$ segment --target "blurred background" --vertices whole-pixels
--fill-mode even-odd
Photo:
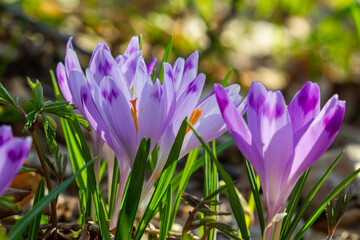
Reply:
[[[107,43],[115,56],[123,52],[131,36],[141,34],[143,38],[143,56],[148,62],[153,58],[158,58],[157,69],[161,61],[167,42],[172,34],[174,39],[171,63],[179,56],[185,58],[197,49],[200,54],[199,72],[205,73],[207,77],[207,87],[210,92],[214,83],[222,81],[230,68],[234,70],[229,83],[241,84],[242,90],[245,94],[252,81],[261,81],[270,89],[282,90],[288,102],[306,81],[317,82],[321,88],[322,104],[336,92],[341,99],[347,100],[345,121],[332,149],[314,166],[321,174],[336,157],[342,149],[347,149],[344,158],[333,179],[328,183],[329,187],[319,198],[323,197],[345,176],[360,166],[360,5],[354,0],[219,0],[152,0],[112,0],[0,0],[0,80],[11,93],[25,102],[31,94],[26,82],[27,77],[33,80],[38,79],[43,83],[46,96],[52,100],[53,92],[51,85],[49,69],[55,70],[58,62],[64,60],[66,42],[70,36],[74,36],[74,44],[83,68],[87,67],[93,49],[99,40]],[[359,186],[356,182],[353,191],[353,202],[349,207],[351,215],[343,231],[338,234],[341,239],[359,239],[356,230],[360,224],[360,201]],[[227,165],[239,165],[239,154],[235,148],[229,150],[222,158]],[[5,108],[0,108],[0,119],[2,123],[18,120],[16,114]],[[241,171],[232,173],[234,178],[247,179]],[[247,188],[239,182],[239,188]],[[314,169],[314,179],[318,179]]]

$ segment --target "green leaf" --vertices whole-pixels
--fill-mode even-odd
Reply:
[[[39,113],[39,110],[33,110],[31,111],[26,115],[28,120],[25,125],[23,131],[24,132],[34,124],[36,120]]]
[[[19,220],[15,224],[10,231],[8,235],[9,240],[16,240],[22,237],[22,234],[30,223],[40,214],[41,214],[44,208],[55,198],[63,191],[64,191],[71,182],[85,169],[91,165],[94,161],[95,160],[90,160],[84,167],[78,171],[72,176],[59,185],[51,191],[48,195],[43,198],[29,211]]]
[[[176,168],[177,162],[180,152],[185,135],[186,127],[186,118],[180,128],[177,135],[164,168],[157,182],[156,187],[148,205],[143,216],[142,216],[138,225],[138,229],[135,235],[135,240],[140,240],[147,226],[151,220],[156,214],[158,210],[159,204],[162,200],[164,195],[166,192],[169,185],[171,181]]]
[[[245,160],[245,162],[246,170],[247,174],[251,189],[254,199],[260,224],[261,231],[262,237],[265,229],[265,222],[263,214],[261,202],[260,197],[259,190],[257,182],[257,178],[255,172],[253,168],[247,160]]]
[[[42,214],[42,212],[41,212],[34,218],[30,226],[29,232],[28,239],[37,239],[40,222]],[[33,207],[44,197],[44,180],[43,177],[39,183],[38,188],[36,194],[34,198]]]
[[[194,133],[202,144],[205,150],[208,152],[216,166],[220,175],[223,179],[228,187],[229,199],[231,207],[241,233],[242,238],[246,239],[250,239],[250,236],[249,231],[246,225],[245,216],[244,210],[242,206],[239,198],[236,191],[233,181],[229,175],[218,161],[216,155],[215,157],[211,150],[206,144],[194,128],[191,123],[187,121],[188,126],[189,126]]]
[[[309,173],[310,172],[310,168],[309,167],[301,176],[297,182],[293,190],[288,203],[286,210],[287,215],[284,218],[282,223],[281,232],[280,238],[282,238],[284,234],[287,230],[292,219],[293,214],[294,214],[302,193],[302,191]]]
[[[170,58],[171,50],[172,52],[173,35],[171,35],[166,48],[163,58],[160,68],[159,73],[159,79],[162,84],[162,81],[164,76],[164,72],[163,63],[168,62]]]
[[[338,162],[342,156],[344,152],[343,150],[341,153],[328,169],[325,173],[317,183],[312,189],[301,206],[293,221],[292,221],[287,230],[285,236],[284,234],[284,239],[286,240],[290,239],[290,238],[292,234],[302,217],[307,208],[317,192],[326,179]]]
[[[133,226],[140,199],[143,186],[147,161],[149,155],[150,147],[150,139],[146,140],[145,136],[139,146],[135,159],[128,188],[129,191],[127,193],[124,200],[124,205],[120,212],[117,223],[117,227],[125,221],[129,221],[128,222],[129,229],[125,229],[130,240],[132,230],[132,226]],[[117,228],[115,239],[119,240],[121,236],[126,235],[120,231],[125,230],[121,228]]]
[[[17,106],[16,102],[15,101],[11,96],[9,93],[1,83],[0,84],[0,92],[1,102],[7,104],[11,105],[15,107]]]
[[[306,222],[299,232],[296,235],[294,239],[297,240],[302,238],[302,237],[305,233],[312,225],[317,219],[320,216],[324,209],[331,200],[348,185],[353,179],[357,177],[357,176],[360,172],[360,167],[345,179],[334,189],[333,189],[327,197],[314,213]]]
[[[41,114],[43,121],[44,125],[44,129],[46,137],[47,142],[49,146],[52,155],[53,155],[55,151],[56,151],[58,147],[56,142],[55,140],[56,134],[55,130],[52,125],[47,116],[44,115],[46,114]]]
[[[227,74],[221,84],[224,88],[228,85],[228,82],[233,71],[233,70],[234,69],[230,68]]]
[[[198,155],[200,148],[198,147],[189,153],[185,166],[183,170],[183,175],[182,173],[181,178],[173,206],[173,209],[171,214],[169,228],[168,230],[170,231],[172,230],[172,226],[175,220],[176,216],[179,206],[182,194],[185,190],[192,172],[193,167],[198,156]],[[171,183],[172,187],[174,186]]]
[[[32,91],[33,99],[37,101],[33,102],[35,103],[35,106],[39,106],[39,108],[41,107],[44,99],[43,98],[43,88],[40,82],[37,79],[35,83],[32,82],[30,78],[28,78],[28,83]]]
[[[22,166],[19,172],[18,173],[18,174],[28,172],[38,172],[38,170],[34,168],[30,168]]]
[[[172,200],[172,193],[171,184],[169,184],[167,191],[165,203],[165,209],[161,215],[160,222],[160,227],[159,240],[166,240],[169,229],[170,223],[171,209],[173,201]]]
[[[117,159],[115,159],[113,169],[112,181],[110,193],[109,206],[109,210],[108,215],[110,220],[111,219],[113,214],[114,209],[118,191],[119,185],[120,175],[120,171],[119,171]],[[110,161],[112,160],[107,160]]]

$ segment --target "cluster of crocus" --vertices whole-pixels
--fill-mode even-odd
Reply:
[[[198,104],[205,80],[205,74],[197,74],[198,68],[198,52],[193,53],[186,61],[180,57],[172,67],[169,63],[163,63],[164,75],[162,84],[158,78],[152,79],[151,74],[155,64],[155,59],[147,66],[142,56],[137,37],[133,37],[130,42],[124,54],[114,59],[108,47],[103,43],[99,43],[94,50],[89,65],[84,74],[81,69],[78,59],[69,39],[65,60],[65,66],[60,62],[57,69],[58,82],[64,96],[69,102],[75,105],[88,121],[99,137],[113,149],[119,162],[120,174],[120,182],[118,198],[114,211],[111,228],[115,226],[117,215],[121,204],[121,200],[127,177],[134,162],[139,144],[144,137],[151,139],[150,153],[157,143],[159,147],[159,157],[153,173],[144,189],[146,193],[159,176],[168,156],[180,126],[186,116],[206,141],[210,141],[218,137],[226,131],[226,127],[216,103],[216,99],[213,93]],[[187,132],[180,155],[183,156],[193,149],[201,145],[192,132]],[[226,90],[232,103],[238,107],[242,98],[238,95],[240,89],[238,85],[229,86]]]
[[[0,164],[0,197],[10,184],[16,175],[23,164],[29,151],[31,147],[32,141],[31,137],[21,138],[13,137],[12,130],[10,126],[4,125],[0,127],[0,157],[1,155]]]
[[[289,105],[286,104],[282,94],[278,91],[267,91],[261,83],[253,82],[250,88],[248,97],[247,120],[247,125],[242,116],[229,99],[223,88],[219,85],[215,85],[215,90],[217,101],[225,122],[237,145],[259,175],[265,197],[268,215],[267,219],[269,223],[279,212],[283,211],[287,200],[301,174],[316,162],[319,158],[328,148],[337,134],[345,113],[345,101],[339,101],[337,94],[328,100],[324,107],[320,111],[320,91],[317,84],[308,81],[295,96]]]

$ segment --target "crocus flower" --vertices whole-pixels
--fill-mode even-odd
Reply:
[[[236,143],[240,150],[252,165],[259,176],[265,197],[268,215],[266,220],[270,222],[279,212],[283,211],[287,200],[297,181],[303,172],[315,163],[328,148],[337,134],[345,113],[345,101],[339,101],[337,94],[328,100],[324,107],[320,111],[320,91],[317,84],[308,81],[295,96],[288,107],[280,91],[267,91],[261,83],[253,82],[250,88],[248,97],[247,124],[230,100],[221,86],[215,85],[216,98],[225,122]]]
[[[118,159],[121,177],[118,196],[111,225],[111,229],[115,223],[127,177],[134,162],[139,144],[144,137],[151,139],[151,150],[155,146],[163,133],[173,111],[174,104],[173,83],[167,79],[162,83],[157,79],[153,82],[150,77],[150,73],[154,67],[155,61],[146,66],[139,49],[138,38],[134,37],[130,42],[124,54],[114,59],[105,43],[99,43],[94,50],[85,76],[80,67],[76,55],[72,48],[70,38],[65,61],[65,67],[60,63],[58,67],[58,78],[63,94],[68,96],[69,103],[74,103],[88,121],[99,137],[111,147]]]
[[[29,151],[31,147],[32,141],[31,137],[22,138],[14,137],[13,138],[11,126],[4,125],[0,127],[0,157],[1,155],[0,164],[0,197],[10,184],[16,175],[23,164]]]
[[[199,53],[196,51],[188,57],[186,61],[182,58],[178,58],[172,67],[169,63],[164,63],[164,79],[172,79],[169,81],[174,83],[174,111],[165,133],[161,138],[159,142],[159,156],[155,168],[144,189],[143,195],[148,191],[160,175],[165,164],[174,141],[183,120],[187,117],[189,121],[205,142],[209,142],[217,138],[227,131],[227,129],[217,105],[214,92],[199,102],[205,81],[205,75],[202,73],[198,74],[198,67]],[[179,158],[181,158],[202,144],[188,126]],[[231,102],[236,106],[239,106],[239,111],[244,112],[246,105],[246,101],[239,105],[242,98],[239,96],[240,86],[235,84],[225,88]]]

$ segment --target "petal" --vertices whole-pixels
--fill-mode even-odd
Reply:
[[[124,53],[125,56],[128,57],[136,51],[140,50],[139,41],[139,40],[138,36],[133,36],[130,40],[126,49]]]
[[[69,76],[70,72],[73,70],[81,70],[81,68],[77,55],[73,49],[72,42],[71,44],[72,38],[71,36],[68,41],[67,46],[65,58],[65,65],[66,75]]]
[[[151,76],[152,71],[153,72],[155,65],[157,61],[157,59],[155,57],[147,66],[148,72]]]
[[[139,124],[138,145],[143,137],[151,138],[151,149],[155,146],[158,141],[164,130],[163,125],[165,109],[165,103],[160,83],[157,81],[152,85],[146,85],[141,96],[139,104],[138,115]]]
[[[110,131],[99,112],[95,104],[91,95],[88,90],[85,86],[82,86],[80,91],[81,93],[81,99],[84,111],[84,114],[90,125],[96,132],[113,150],[116,154],[118,154],[122,153],[121,147],[120,146],[115,138]]]
[[[141,57],[140,57],[137,62],[136,72],[135,75],[134,82],[133,97],[134,99],[137,98],[139,99],[141,97],[143,89],[146,84],[151,85],[152,85],[152,82],[145,63],[143,58]]]
[[[141,52],[140,50],[135,52],[126,59],[123,63],[124,64],[119,64],[123,73],[124,73],[129,86],[132,86],[134,83],[134,79],[138,60],[141,56],[142,54],[142,50]]]
[[[263,107],[265,99],[267,95],[267,91],[263,84],[259,82],[252,82],[252,83],[249,90],[248,98],[248,102],[247,117],[249,129],[252,135],[253,139],[254,142],[260,155],[263,156],[262,151],[263,153],[263,148],[262,144],[260,126],[260,119],[259,117]]]
[[[178,98],[180,95],[180,88],[182,80],[182,78],[184,70],[185,60],[182,58],[178,58],[174,64],[173,69],[175,76],[175,81],[176,91],[178,94]]]
[[[57,78],[59,86],[65,99],[71,103],[72,103],[72,96],[69,89],[68,82],[68,78],[66,74],[65,67],[63,64],[64,63],[59,62],[57,66],[57,72],[56,70],[57,76]]]
[[[99,110],[106,124],[123,149],[129,161],[129,162],[133,163],[137,150],[137,137],[134,120],[130,110],[129,103],[121,91],[110,77],[105,77],[102,81],[100,87],[100,104],[101,108]]]
[[[253,145],[251,133],[244,120],[242,116],[238,111],[235,106],[231,103],[229,98],[226,93],[225,89],[219,84],[215,84],[214,88],[217,101],[219,108],[228,129],[235,141],[237,145],[240,150],[253,166],[255,170],[259,175],[263,175],[264,171],[262,159],[259,154],[255,146]]]
[[[176,97],[175,86],[175,78],[174,73],[170,64],[166,63],[163,63],[164,70],[163,87],[165,102],[166,115],[168,116],[169,121],[171,116],[172,117],[174,110]],[[168,124],[166,120],[164,124]]]
[[[16,175],[23,164],[29,151],[31,147],[32,141],[31,137],[27,137],[25,138],[14,138],[4,144],[0,148],[0,154],[2,157],[2,161],[0,161],[0,196],[5,191],[12,181]]]
[[[195,107],[203,112],[202,113],[197,122],[193,125],[196,130],[205,142],[209,142],[219,137],[227,131],[226,125],[224,121],[219,108],[217,104],[215,93],[213,92],[200,103],[200,104]],[[180,158],[184,156],[192,150],[201,145],[201,144],[196,135],[190,130],[185,137],[180,155]],[[225,88],[226,93],[230,101],[234,106],[238,106],[241,100],[241,98],[238,94],[240,90],[240,86],[235,84]]]
[[[292,123],[294,135],[294,139],[295,143],[297,142],[309,126],[315,117],[319,114],[320,110],[320,90],[317,84],[311,82],[307,82],[302,88],[294,97],[288,108]]]
[[[112,78],[117,86],[123,93],[126,98],[126,99],[130,100],[131,98],[131,92],[128,84],[126,80],[124,75],[121,70],[120,67],[111,55],[110,51],[104,50],[100,50],[96,59],[96,70],[94,76],[95,81],[99,84],[101,84],[100,83],[104,77],[108,76]]]
[[[13,139],[12,129],[11,126],[6,125],[2,125],[0,128],[0,147],[5,144],[12,139]]]
[[[291,174],[293,178],[297,178],[308,168],[313,165],[328,148],[330,146],[337,134],[343,119],[345,112],[345,101],[339,101],[337,95],[334,95],[325,105],[317,117],[316,117],[300,139],[294,150],[295,153],[294,158],[294,162],[291,170]]]
[[[181,81],[181,85],[179,93],[182,93],[195,78],[197,74],[198,70],[198,67],[199,55],[198,51],[195,51],[194,53],[189,56],[185,62],[183,73]]]
[[[175,108],[173,124],[176,132],[178,131],[178,129],[185,118],[186,117],[190,117],[191,114],[195,107],[196,106],[201,94],[205,81],[205,75],[203,74],[199,74],[189,85],[181,95],[178,99]]]
[[[73,95],[72,102],[79,110],[82,115],[84,115],[84,111],[83,109],[80,90],[81,90],[81,87],[86,85],[86,81],[83,72],[76,70],[74,70],[70,72],[69,79],[69,87],[72,97]]]
[[[92,74],[95,74],[96,68],[97,58],[100,51],[104,50],[109,52],[110,54],[110,50],[109,48],[105,43],[101,42],[99,42],[96,46],[92,54],[89,65],[89,68]]]
[[[285,203],[288,197],[281,195],[283,188],[287,183],[290,168],[293,158],[293,137],[292,126],[290,116],[287,110],[285,101],[282,95],[279,91],[273,92],[269,91],[263,104],[264,104],[259,116],[260,121],[261,143],[263,146],[264,166],[265,176],[262,176],[263,182],[262,182],[268,209],[268,211],[273,212],[273,208],[278,205],[278,199],[281,199]]]

